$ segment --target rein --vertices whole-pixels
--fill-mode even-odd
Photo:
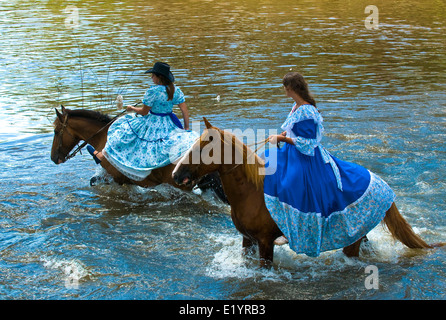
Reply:
[[[220,175],[223,175],[231,173],[233,171],[240,166],[240,165],[244,163],[242,162],[227,170],[220,173]],[[260,148],[264,146],[269,142],[269,138],[267,138],[261,142],[260,145],[251,153],[256,153]],[[250,147],[256,145],[258,144],[255,141],[254,143],[247,145],[247,147]]]

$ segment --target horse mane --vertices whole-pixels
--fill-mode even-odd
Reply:
[[[235,150],[235,155],[238,151],[242,156],[243,161],[241,165],[248,180],[248,181],[252,182],[258,190],[263,190],[264,174],[265,163],[254,151],[241,141],[233,134],[226,131],[220,130],[219,128],[213,127],[215,129],[220,133],[220,138],[223,144],[227,144],[230,140]],[[225,135],[229,135],[231,139],[225,139]]]
[[[74,117],[79,117],[89,119],[96,121],[98,121],[105,124],[109,123],[112,119],[111,117],[107,115],[97,111],[95,111],[84,109],[74,109],[76,110],[65,109],[68,115]]]

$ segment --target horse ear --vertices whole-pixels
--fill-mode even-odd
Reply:
[[[61,104],[61,109],[63,114],[67,113],[66,112],[66,110],[64,106],[62,105]]]
[[[55,108],[56,114],[60,121],[61,120],[62,122],[62,114],[56,109],[58,108]]]
[[[205,123],[207,129],[213,128],[212,127],[212,126],[208,120],[204,117],[203,118],[203,119]]]

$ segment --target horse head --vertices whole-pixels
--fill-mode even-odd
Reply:
[[[172,173],[173,178],[177,184],[193,185],[201,176],[217,171],[222,176],[231,173],[237,168],[241,167],[245,172],[249,180],[254,181],[256,185],[263,184],[263,177],[257,173],[262,172],[264,164],[261,159],[230,131],[222,130],[216,127],[212,126],[208,120],[204,118],[206,127],[199,139],[196,142],[180,160]]]
[[[65,162],[67,156],[72,149],[78,144],[80,140],[75,134],[70,126],[69,119],[69,114],[67,110],[62,106],[62,112],[59,112],[56,108],[55,110],[57,116],[53,124],[54,128],[54,136],[52,145],[51,156],[51,160],[56,164],[60,164]]]
[[[176,183],[180,185],[194,185],[199,178],[205,175],[219,170],[223,163],[223,156],[222,147],[223,143],[222,130],[212,126],[206,118],[203,117],[206,127],[199,139],[195,143],[184,155],[177,164],[172,174],[172,176]]]

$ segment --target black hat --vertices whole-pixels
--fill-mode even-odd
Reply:
[[[153,73],[162,75],[172,82],[172,84],[175,80],[175,79],[171,71],[170,70],[170,66],[166,63],[160,62],[156,62],[153,67],[145,72],[146,73]]]

